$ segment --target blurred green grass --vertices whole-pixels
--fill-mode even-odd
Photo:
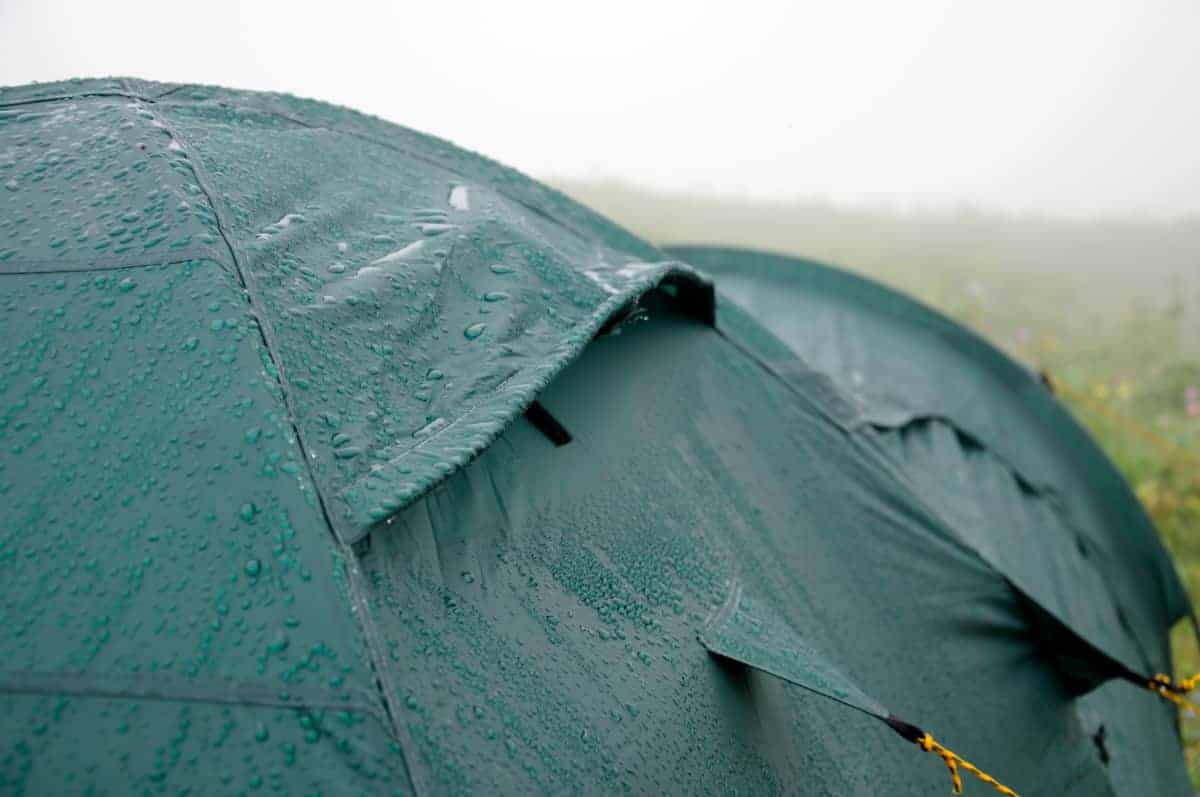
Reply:
[[[1200,217],[1176,221],[1130,218],[1076,220],[988,213],[968,208],[955,211],[919,212],[839,207],[819,201],[771,202],[652,193],[619,183],[553,181],[561,190],[657,244],[715,244],[743,246],[800,255],[855,270],[899,288],[972,327],[1019,360],[1052,376],[1064,401],[1120,467],[1155,522],[1193,599],[1200,597],[1200,394],[1200,306]],[[1185,621],[1172,634],[1177,675],[1200,673],[1200,651]],[[1200,719],[1184,719],[1185,752],[1194,784],[1200,789]]]

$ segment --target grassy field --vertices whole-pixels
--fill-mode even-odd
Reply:
[[[976,211],[903,213],[888,210],[845,209],[818,202],[773,203],[654,194],[616,183],[559,183],[559,188],[644,237],[659,244],[694,243],[737,245],[797,254],[860,271],[906,291],[971,326],[1018,359],[1052,375],[1063,398],[1128,477],[1171,551],[1195,603],[1200,596],[1200,218],[1171,222],[1130,219],[1085,221],[991,214]],[[1189,629],[1180,624],[1173,636],[1178,674],[1200,673],[1200,653]],[[1184,720],[1187,757],[1194,784],[1200,789],[1200,719]]]

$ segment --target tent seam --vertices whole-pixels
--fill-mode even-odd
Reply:
[[[178,265],[188,262],[206,260],[222,265],[219,257],[209,248],[196,248],[172,252],[170,259],[141,262],[117,262],[115,258],[91,260],[83,259],[32,259],[22,258],[18,263],[32,265],[62,266],[58,268],[29,268],[0,271],[0,278],[7,276],[76,273],[147,268],[162,266]]]
[[[399,704],[392,685],[386,674],[385,662],[378,630],[372,621],[369,606],[362,585],[362,576],[356,555],[339,533],[321,489],[299,425],[281,357],[277,353],[267,319],[252,289],[253,281],[243,264],[229,231],[224,212],[207,183],[202,165],[189,149],[187,163],[214,214],[218,230],[231,256],[235,273],[254,317],[264,349],[271,360],[292,428],[305,463],[319,507],[345,565],[353,612],[358,617],[384,710],[390,721],[392,736],[396,739],[411,789],[416,793],[420,792],[410,763],[412,743],[392,707]],[[169,122],[160,120],[175,139],[187,142]]]
[[[30,105],[69,101],[79,99],[104,98],[112,98],[117,99],[122,98],[154,103],[154,99],[129,91],[108,90],[110,91],[81,92],[76,94],[55,95],[46,97],[38,97],[12,101],[0,101],[0,109],[16,108]]]
[[[57,694],[108,699],[201,703],[213,705],[240,705],[283,708],[293,710],[337,709],[361,711],[386,724],[386,719],[376,706],[357,700],[346,701],[337,699],[332,692],[328,697],[301,693],[293,700],[287,698],[287,690],[281,691],[275,687],[243,682],[220,682],[179,678],[168,684],[146,686],[147,674],[137,673],[126,676],[107,673],[16,671],[0,671],[0,694]],[[122,680],[137,684],[138,689],[119,685]],[[170,679],[150,678],[151,682]]]

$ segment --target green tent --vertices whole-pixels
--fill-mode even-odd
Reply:
[[[951,783],[934,738],[1023,795],[1189,794],[1174,706],[1146,685],[1171,669],[1168,630],[1192,611],[1166,552],[1120,475],[1037,379],[951,321],[878,285],[817,264],[744,251],[653,248],[546,187],[450,144],[351,111],[285,96],[109,78],[0,90],[0,269],[2,293],[0,606],[0,793],[669,793],[946,794]],[[994,793],[964,771],[968,793]]]

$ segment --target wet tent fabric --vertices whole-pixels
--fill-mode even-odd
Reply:
[[[1162,671],[1170,665],[1165,630],[1190,612],[1187,596],[1152,525],[1118,472],[1036,378],[960,326],[911,300],[847,272],[803,260],[735,250],[681,248],[675,251],[720,278],[722,292],[785,343],[789,353],[829,378],[849,403],[842,424],[871,433],[893,454],[920,493],[941,512],[972,547],[1077,632],[1135,671]]]
[[[1170,670],[1167,630],[1191,611],[1169,558],[1131,491],[1090,439],[1059,406],[1038,379],[965,330],[929,308],[850,273],[809,261],[758,252],[704,247],[676,247],[669,250],[712,275],[721,287],[720,323],[727,335],[753,350],[776,375],[812,395],[824,397],[834,423],[863,437],[896,465],[896,472],[954,533],[1006,577],[1050,623],[1032,622],[1044,650],[1079,694],[1081,717],[1102,717],[1107,747],[1132,747],[1156,737],[1155,748],[1172,747],[1173,730],[1159,723],[1160,708],[1132,698],[1124,684],[1097,685],[1125,667],[1142,674]],[[1143,775],[1109,764],[1113,776],[1135,792]],[[1071,658],[1080,645],[1101,655]],[[912,378],[914,373],[936,375],[932,381]]]
[[[1171,707],[1131,683],[1082,678],[1053,640],[1055,630],[1080,641],[1084,665],[1167,668],[1166,627],[1187,610],[1168,562],[1116,476],[1082,434],[1006,447],[987,422],[1037,438],[1020,413],[1057,418],[1044,395],[939,397],[925,386],[979,366],[896,342],[892,360],[863,360],[888,385],[907,356],[911,389],[871,406],[847,370],[804,349],[790,310],[757,305],[755,290],[788,290],[862,352],[876,344],[872,302],[846,295],[835,310],[744,253],[662,253],[546,188],[448,144],[342,109],[282,96],[114,79],[4,89],[0,94],[0,325],[4,331],[0,568],[5,623],[0,626],[0,788],[16,792],[165,790],[393,793],[666,791],[932,794],[947,788],[945,769],[877,720],[886,711],[918,724],[1025,794],[1188,793]],[[572,439],[557,446],[521,413],[535,397]],[[725,295],[683,260],[712,272]],[[1071,531],[1077,555],[1055,542]]]
[[[558,449],[522,420],[462,472],[398,517],[386,534],[374,535],[364,564],[378,588],[382,631],[397,650],[422,650],[401,663],[406,702],[416,714],[412,736],[437,783],[478,790],[495,778],[508,790],[701,791],[939,794],[949,788],[945,770],[871,717],[828,699],[823,683],[804,676],[807,690],[708,656],[698,637],[727,600],[732,580],[772,615],[788,620],[775,638],[798,637],[821,649],[811,668],[832,666],[873,699],[979,754],[1030,793],[1112,793],[1088,728],[1078,719],[1071,696],[1037,654],[1036,642],[1026,634],[1018,601],[1001,576],[949,536],[852,442],[710,329],[687,320],[660,318],[595,342],[540,398],[575,438]],[[480,766],[471,765],[496,723],[512,723],[520,742]]]

